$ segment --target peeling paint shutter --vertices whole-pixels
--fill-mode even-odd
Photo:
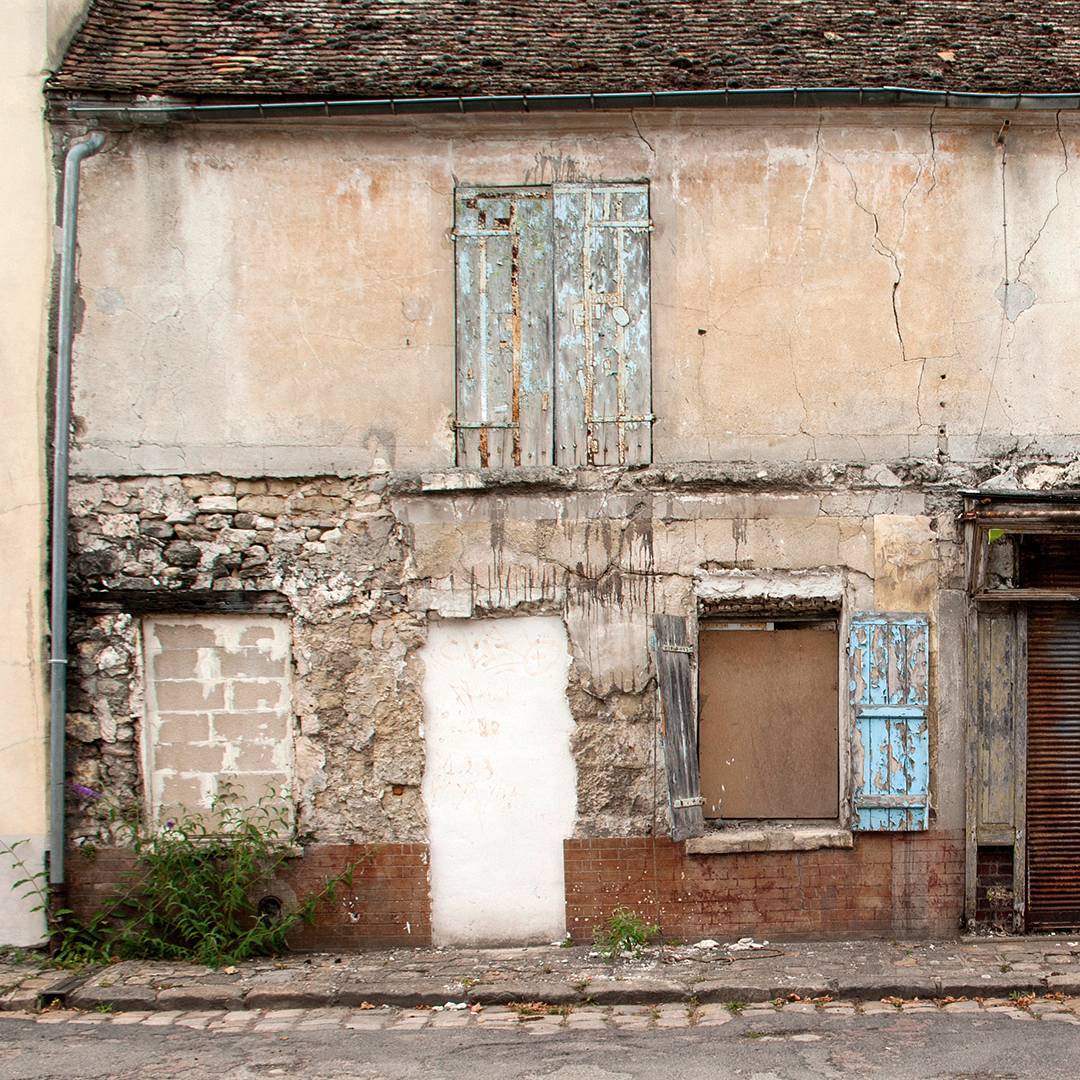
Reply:
[[[551,464],[553,439],[552,402],[552,297],[551,192],[549,188],[457,189],[455,208],[457,335],[457,463],[463,467],[498,468]]]
[[[868,831],[898,831],[921,830],[928,828],[929,761],[927,719],[928,697],[928,621],[923,615],[869,615],[859,615],[852,619],[850,645],[850,690],[855,726],[852,750],[854,777],[854,828]]]
[[[646,184],[556,184],[554,188],[556,371],[556,446],[559,465],[600,465],[646,463],[651,460],[651,350],[649,264],[649,198]]]
[[[692,690],[692,664],[693,652],[687,619],[658,613],[654,618],[653,642],[658,679],[663,725],[667,777],[673,827],[673,838],[676,842],[704,833],[703,801],[700,790],[697,727]]]

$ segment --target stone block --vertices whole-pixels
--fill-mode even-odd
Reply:
[[[238,985],[212,985],[197,984],[189,986],[168,988],[157,993],[157,1007],[161,1009],[178,1010],[232,1010],[244,1008],[243,989]]]
[[[257,495],[245,495],[238,500],[238,506],[239,510],[267,517],[276,517],[284,511],[286,503],[284,496],[259,494]]]
[[[224,773],[219,776],[218,781],[219,791],[227,787],[239,805],[252,806],[267,798],[277,798],[283,789],[289,787],[289,777],[280,772],[262,774]]]
[[[152,624],[152,633],[164,650],[175,649],[190,649],[217,645],[216,633],[209,627],[196,623],[172,623],[156,620]]]
[[[163,555],[164,561],[172,566],[185,567],[193,567],[199,564],[202,552],[200,548],[191,542],[184,540],[174,540],[167,545]]]
[[[243,648],[236,652],[223,652],[220,657],[220,667],[222,676],[226,678],[284,678],[287,673],[287,658],[277,657],[266,651],[256,648]]]
[[[764,981],[754,984],[735,977],[728,979],[722,978],[707,980],[693,984],[692,993],[699,1002],[706,1003],[747,1002],[766,1002],[772,1000],[775,994],[774,990],[770,984]]]
[[[156,993],[150,986],[111,986],[89,985],[78,989],[68,999],[69,1004],[81,1009],[110,1008],[117,1011],[156,1009]]]
[[[275,758],[275,746],[255,743],[250,740],[242,740],[234,748],[233,767],[240,773],[265,773],[273,770],[279,765]]]
[[[200,658],[199,652],[194,649],[169,649],[157,655],[153,660],[154,674],[155,678],[169,680],[192,680],[199,678],[198,666]]]
[[[155,735],[156,745],[207,742],[211,737],[209,713],[161,713],[158,718],[158,724]]]
[[[275,710],[284,702],[284,682],[274,680],[235,681],[231,686],[231,709],[236,710]]]
[[[180,773],[217,773],[223,766],[225,745],[178,743],[157,746],[155,754],[155,767]]]
[[[216,511],[223,512],[231,512],[236,510],[238,506],[238,499],[232,495],[206,495],[198,499],[198,510],[203,513]]]
[[[171,681],[155,680],[155,690],[157,705],[160,710],[173,712],[186,711],[202,711],[224,708],[224,685],[220,683],[208,683],[198,680],[181,680]]]
[[[213,722],[214,733],[217,738],[230,742],[246,739],[250,740],[279,742],[289,735],[289,719],[285,713],[260,711],[261,712],[233,712],[216,715]]]
[[[241,646],[253,646],[265,641],[272,642],[275,638],[275,631],[270,627],[266,626],[254,625],[242,630],[239,641]]]
[[[591,983],[586,993],[590,1003],[598,1005],[647,1004],[688,1000],[691,994],[687,986],[675,981],[644,978],[634,978],[599,984]],[[744,997],[740,1000],[751,1000]]]
[[[566,1005],[579,1003],[583,995],[565,983],[546,983],[524,982],[517,983],[510,981],[494,985],[478,985],[471,988],[465,998],[470,1004],[493,1005],[503,1005],[520,1002],[541,1002],[552,1005]]]
[[[249,990],[244,1000],[244,1007],[248,1009],[304,1009],[321,1007],[333,1004],[340,1000],[332,986],[299,982],[281,984],[274,986],[257,986]],[[342,1000],[341,1004],[352,1004]]]
[[[852,974],[840,975],[835,984],[835,993],[841,998],[858,1001],[867,1000],[879,1000],[886,997],[931,999],[941,994],[938,980],[934,977],[916,974],[902,975],[885,973],[870,975]],[[948,993],[958,996],[951,989]]]

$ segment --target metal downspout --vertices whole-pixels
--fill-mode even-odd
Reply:
[[[71,411],[71,374],[78,195],[81,162],[104,147],[105,135],[96,131],[85,139],[70,146],[65,157],[63,185],[62,237],[58,307],[53,442],[50,582],[50,773],[49,886],[53,891],[64,884],[65,803],[64,792],[65,770],[67,644],[67,586],[69,434]]]

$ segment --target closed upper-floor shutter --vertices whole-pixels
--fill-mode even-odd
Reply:
[[[457,464],[467,467],[494,468],[551,464],[553,444],[552,277],[552,195],[550,187],[482,188],[458,188],[455,209],[457,337]]]
[[[554,189],[555,271],[556,445],[560,465],[604,465],[646,463],[651,459],[651,364],[649,237],[650,230],[648,185],[636,184],[555,184]]]

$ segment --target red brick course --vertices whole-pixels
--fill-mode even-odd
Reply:
[[[664,838],[637,837],[566,841],[564,846],[568,927],[575,938],[585,941],[616,907],[627,906],[661,927],[666,937],[693,939],[706,936],[805,937],[838,938],[852,935],[921,937],[955,934],[963,909],[964,857],[962,833],[933,833],[859,836],[853,849],[824,849],[816,851],[687,856],[685,846]]]
[[[357,863],[351,887],[339,886],[335,899],[319,903],[314,924],[297,928],[288,938],[293,949],[343,951],[369,946],[430,945],[431,935],[427,843],[376,843],[309,846],[301,857],[289,860],[267,890],[288,903],[294,897],[302,899],[322,890],[328,878],[341,874],[350,863]],[[69,905],[83,916],[102,906],[133,864],[130,851],[123,849],[100,849],[92,860],[72,851],[68,860]]]
[[[958,929],[963,909],[964,858],[962,833],[932,833],[858,836],[854,849],[688,856],[683,845],[664,838],[639,837],[566,840],[564,847],[568,927],[576,939],[587,940],[616,907],[627,906],[660,926],[667,937],[688,939],[750,935],[760,938],[878,936],[917,937],[950,935]],[[423,843],[311,845],[302,856],[288,862],[271,889],[287,900],[320,891],[328,877],[341,873],[350,862],[358,862],[352,886],[340,888],[335,900],[321,902],[314,925],[297,929],[289,940],[296,949],[346,951],[372,946],[430,945],[431,939],[428,846]],[[131,865],[129,851],[102,848],[92,861],[73,851],[68,862],[71,907],[84,914],[105,899]]]

